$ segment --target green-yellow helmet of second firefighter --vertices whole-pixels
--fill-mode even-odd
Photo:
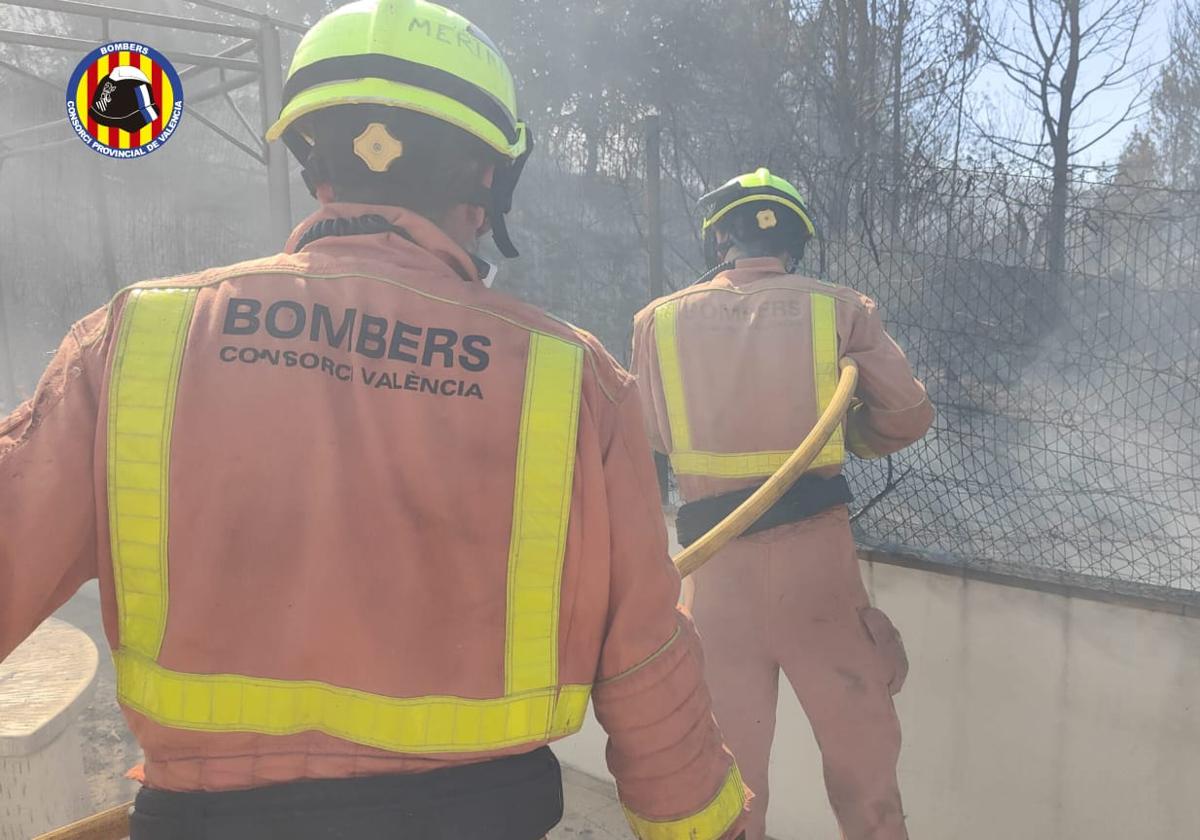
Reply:
[[[754,172],[742,175],[732,179],[700,199],[700,208],[703,215],[703,230],[706,234],[711,227],[737,208],[755,202],[769,202],[781,205],[795,214],[811,236],[816,236],[816,229],[806,204],[800,192],[788,181],[772,174],[767,168],[759,168]]]
[[[293,150],[307,145],[297,128],[297,120],[323,109],[343,105],[366,104],[392,106],[431,115],[473,135],[512,161],[524,156],[530,144],[526,125],[518,120],[514,80],[507,65],[488,36],[456,12],[425,0],[361,0],[342,6],[319,20],[304,36],[297,49],[284,87],[282,112],[267,133],[267,140],[285,139]]]

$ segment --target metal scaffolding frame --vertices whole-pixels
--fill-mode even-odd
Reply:
[[[100,29],[96,41],[39,33],[0,29],[0,42],[86,54],[110,39],[111,22],[118,21],[238,39],[236,43],[213,55],[166,50],[162,53],[176,65],[182,80],[194,80],[215,70],[218,79],[185,99],[184,110],[191,118],[266,167],[272,237],[283,242],[292,229],[287,150],[279,144],[267,144],[262,136],[281,108],[283,84],[281,31],[303,34],[307,27],[265,14],[251,12],[217,0],[186,0],[190,5],[207,8],[238,19],[235,24],[69,0],[6,0],[1,5],[56,12],[97,21]],[[0,134],[0,166],[10,158],[39,153],[79,141],[72,131],[71,136],[36,144],[29,139],[69,124],[66,117]],[[195,105],[222,98],[249,139],[241,139],[195,109]],[[232,92],[257,82],[259,89],[261,130],[257,130],[231,97]],[[63,92],[68,82],[44,78],[0,59],[0,72],[12,73]],[[19,147],[10,143],[17,139],[24,140]]]

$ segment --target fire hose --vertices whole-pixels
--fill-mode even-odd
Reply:
[[[841,423],[849,407],[857,385],[858,373],[857,366],[851,359],[843,359],[837,387],[831,401],[813,428],[793,453],[773,475],[749,498],[712,529],[673,558],[674,562],[682,577],[687,577],[701,567],[730,542],[742,534],[782,498],[785,494],[807,470]]]
[[[855,391],[858,375],[857,367],[853,361],[844,358],[837,387],[829,405],[813,428],[783,465],[750,497],[716,526],[673,559],[682,576],[686,577],[701,567],[730,542],[738,537],[776,503],[808,469],[842,421]],[[134,803],[129,802],[42,835],[34,840],[126,840],[129,830],[129,813]]]
[[[125,840],[129,835],[129,815],[134,803],[128,802],[123,804],[38,836],[35,840]]]

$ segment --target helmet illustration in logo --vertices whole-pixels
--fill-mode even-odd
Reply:
[[[88,53],[76,66],[65,91],[65,104],[68,121],[77,137],[92,150],[109,158],[131,160],[143,157],[162,147],[178,131],[184,112],[184,95],[179,75],[166,57],[151,47],[137,42],[122,41],[103,44]]]
[[[131,132],[135,132],[152,123],[158,118],[159,108],[153,97],[153,89],[150,81],[140,68],[130,66],[118,66],[98,82],[92,96],[89,115],[98,124]]]

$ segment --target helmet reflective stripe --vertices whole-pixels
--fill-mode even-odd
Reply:
[[[778,203],[790,209],[799,216],[804,223],[810,234],[815,236],[815,228],[810,218],[803,208],[791,200],[766,191],[758,191],[750,195],[744,196],[725,205],[718,211],[704,220],[702,229],[706,231],[730,212],[736,208],[752,202],[767,201]]]
[[[284,108],[299,92],[323,83],[371,78],[394,82],[439,93],[469,107],[497,128],[512,146],[520,139],[515,117],[504,104],[486,91],[449,72],[393,56],[378,54],[365,54],[324,59],[299,69],[289,77],[284,89]]]

